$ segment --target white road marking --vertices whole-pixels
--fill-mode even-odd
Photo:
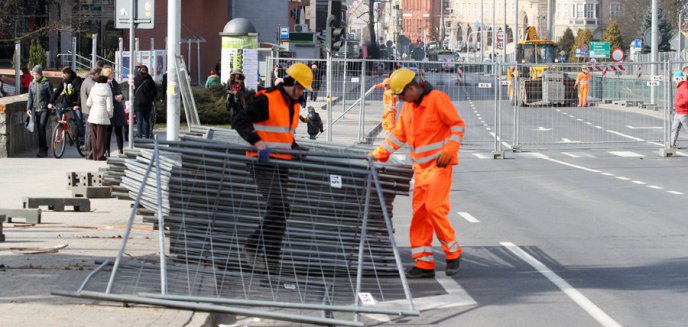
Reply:
[[[587,125],[591,125],[594,123],[590,122],[586,122]]]
[[[565,143],[580,143],[580,141],[573,141],[567,138],[562,138],[562,142]]]
[[[676,154],[682,156],[688,156],[688,153],[683,152],[679,151],[677,151]]]
[[[595,128],[599,129],[603,129],[603,127],[601,126],[595,126]]]
[[[540,131],[550,131],[554,129],[552,128],[547,128],[540,126],[535,130]]]
[[[683,195],[684,193],[676,191],[666,191],[669,193],[677,195]]]
[[[631,181],[634,183],[640,185],[645,185],[646,183],[641,181],[633,180],[635,181]]]
[[[458,214],[466,220],[471,223],[479,223],[480,221],[467,212],[458,212]]]
[[[612,134],[618,135],[623,137],[638,141],[646,141],[643,139],[639,138],[624,134],[616,131],[610,130],[605,130],[608,132]]]
[[[425,297],[413,298],[413,303],[417,311],[425,311],[434,309],[451,308],[461,306],[473,305],[478,304],[461,286],[457,281],[451,278],[442,273],[436,275],[435,280],[444,288],[447,293],[442,295]],[[386,306],[404,308],[409,308],[409,302],[405,299],[396,300],[381,302],[377,304],[382,304]],[[364,314],[365,316],[381,322],[388,322],[396,316],[378,314]]]
[[[645,156],[643,155],[635,152],[629,151],[608,151],[608,153],[618,156],[623,157],[630,157],[641,158]]]
[[[615,178],[626,181],[630,180],[631,179],[626,177],[620,176],[618,176]]]
[[[640,127],[635,127],[630,125],[626,125],[627,128],[632,129],[661,129],[664,127],[660,126],[656,126]]]
[[[614,174],[606,172],[601,173],[606,176],[614,176]]]
[[[560,152],[563,154],[572,158],[580,158],[580,156],[572,153],[564,152]]]
[[[656,189],[660,190],[664,188],[663,187],[652,185],[648,185],[649,188]]]
[[[492,156],[490,154],[478,153],[473,153],[473,155],[477,157],[479,159],[492,159]]]
[[[548,279],[563,291],[566,295],[603,326],[607,327],[616,326],[621,327],[621,325],[608,315],[585,296],[560,277],[553,272],[542,263],[520,248],[511,242],[500,242],[501,245],[505,247],[511,252],[526,262],[537,271]]]
[[[487,127],[486,126],[486,130],[491,131],[491,128]]]
[[[579,118],[578,117],[577,121],[583,121],[583,119]]]

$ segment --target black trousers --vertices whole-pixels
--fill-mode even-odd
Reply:
[[[260,253],[264,251],[268,263],[272,265],[278,263],[281,255],[281,249],[283,237],[286,230],[286,222],[290,209],[287,199],[288,168],[280,167],[270,163],[266,164],[262,164],[250,162],[247,166],[249,173],[253,178],[260,193],[267,204],[265,213],[260,224],[252,234],[247,238],[246,248],[248,251]]]
[[[34,116],[36,126],[38,130],[37,136],[38,134],[39,150],[42,152],[47,152],[48,148],[47,137],[47,132],[48,120],[50,116],[50,111],[44,110],[35,112],[35,118]]]
[[[111,137],[113,132],[114,132],[118,148],[119,153],[122,153],[124,144],[124,141],[123,126],[118,126],[108,125],[107,140],[106,149],[109,154],[111,147]]]

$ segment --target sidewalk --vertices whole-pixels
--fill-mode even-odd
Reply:
[[[42,211],[42,223],[34,226],[17,223],[4,223],[6,241],[0,244],[0,309],[3,313],[0,322],[1,326],[103,326],[203,326],[210,314],[142,306],[124,307],[120,304],[54,296],[50,295],[52,289],[75,291],[90,271],[97,267],[96,261],[115,257],[121,245],[130,209],[130,202],[110,198],[106,199],[91,199],[91,212],[73,212],[68,209],[64,212]],[[80,158],[35,158],[31,152],[26,158],[10,158],[0,159],[0,208],[21,208],[23,196],[70,197],[72,193],[66,189],[66,171],[94,171],[105,166],[105,162],[88,161]],[[151,224],[142,224],[139,218],[130,238],[127,254],[134,256],[158,254],[157,242],[158,232],[153,230]],[[20,247],[47,248],[63,244],[69,245],[57,253],[41,254],[17,254],[11,249]]]

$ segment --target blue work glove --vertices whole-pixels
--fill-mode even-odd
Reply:
[[[270,156],[270,149],[268,148],[266,148],[262,150],[258,150],[258,162],[264,164],[269,162]]]

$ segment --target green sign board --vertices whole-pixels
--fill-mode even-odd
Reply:
[[[258,40],[256,36],[222,36],[222,49],[258,49]]]
[[[589,49],[589,57],[592,58],[601,58],[606,59],[610,58],[610,43],[608,42],[590,42]]]

